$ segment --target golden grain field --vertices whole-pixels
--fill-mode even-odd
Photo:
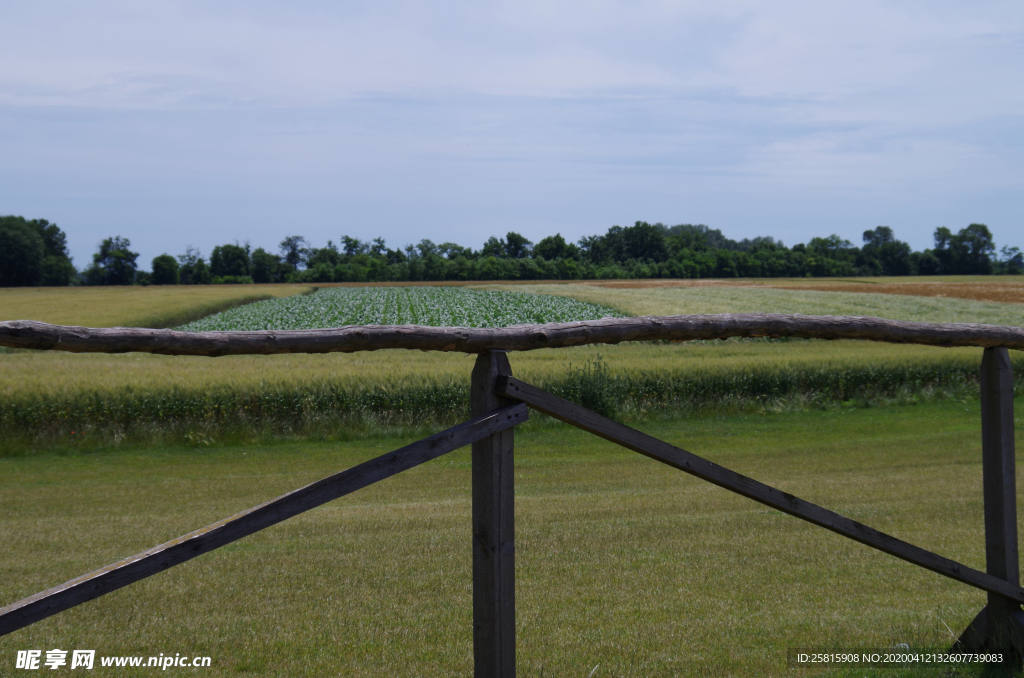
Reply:
[[[187,390],[226,386],[237,389],[289,385],[297,388],[309,383],[327,381],[356,386],[360,384],[468,380],[474,357],[456,353],[389,350],[349,354],[198,357],[194,356],[164,356],[136,353],[111,355],[24,351],[0,356],[0,396],[65,396],[79,392],[109,392],[131,389],[140,391]],[[643,343],[551,349],[513,353],[510,358],[515,373],[526,380],[556,377],[599,357],[611,375],[658,371],[695,374],[722,369],[747,370],[769,366],[781,369],[833,367],[837,369],[863,364],[882,365],[948,359],[980,360],[981,349],[966,348],[952,349],[851,341],[794,341],[788,342],[730,341],[675,344],[649,344]]]
[[[94,327],[128,326],[145,327],[165,327],[177,325],[226,308],[264,299],[307,293],[314,289],[308,285],[283,285],[226,285],[98,287],[36,287],[0,288],[0,320],[35,320],[55,324]]]

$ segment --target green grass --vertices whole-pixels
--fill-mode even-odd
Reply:
[[[517,587],[519,676],[558,676],[603,676],[787,676],[787,647],[946,646],[986,601],[983,593],[817,529],[566,426],[534,424],[517,434]],[[471,613],[469,455],[461,450],[201,558],[0,639],[0,667],[12,667],[16,649],[87,648],[105,655],[183,653],[213,656],[213,668],[203,675],[316,676],[465,676],[471,672]],[[409,438],[377,438],[327,443],[152,448],[0,459],[0,541],[0,600],[10,602],[233,513],[405,443]],[[661,420],[642,425],[644,430],[746,474],[976,568],[984,568],[978,403],[949,401],[915,406]]]

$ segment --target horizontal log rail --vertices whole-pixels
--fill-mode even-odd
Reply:
[[[189,332],[132,328],[91,328],[53,325],[35,321],[20,320],[0,322],[0,346],[12,348],[108,353],[139,352],[172,355],[212,356],[255,354],[353,352],[386,349],[406,349],[476,353],[498,350],[522,351],[583,345],[656,340],[682,341],[724,339],[732,337],[789,337],[811,339],[853,339],[950,347],[1003,347],[1024,351],[1024,328],[981,324],[951,324],[910,322],[869,317],[761,314],[652,316],[491,328],[404,326],[349,326],[331,329],[272,331]]]
[[[718,465],[699,456],[614,421],[517,379],[503,376],[497,379],[496,393],[520,401],[539,411],[610,441],[736,493],[924,568],[969,585],[1020,603],[1024,601],[1024,589],[1003,579],[971,568],[871,528],[841,515]]]
[[[524,422],[528,417],[527,405],[513,404],[501,408],[313,483],[246,511],[19,601],[0,609],[0,637],[75,606],[116,590],[283,521],[328,502]]]

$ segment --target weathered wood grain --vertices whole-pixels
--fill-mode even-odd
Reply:
[[[261,505],[12,604],[0,610],[0,635],[4,635],[69,608],[93,599],[160,572],[340,497],[526,421],[528,417],[527,407],[521,403],[506,406],[318,481]]]
[[[472,443],[473,612],[474,674],[475,678],[515,678],[516,672],[514,509],[514,428],[509,428]],[[472,373],[471,386],[471,415],[479,416],[508,405],[510,401],[495,394],[496,379],[500,376],[511,376],[511,369],[506,352],[493,351],[478,356]]]
[[[499,394],[521,401],[542,412],[632,450],[736,493],[917,565],[969,585],[1018,602],[1024,602],[1024,589],[1003,579],[971,568],[908,543],[716,464],[694,454],[614,421],[511,377],[499,377],[497,388]]]
[[[980,375],[982,452],[987,573],[1019,585],[1019,565],[1017,521],[1014,424],[1013,381],[1012,367],[1007,351],[1001,348],[984,350]]]
[[[283,331],[221,332],[186,332],[132,328],[91,328],[60,326],[25,320],[0,322],[0,346],[15,348],[107,353],[142,352],[159,354],[212,356],[257,354],[352,352],[395,348],[473,353],[502,349],[515,351],[647,340],[689,341],[746,337],[785,337],[831,339],[854,339],[951,347],[963,346],[996,347],[1024,350],[1024,328],[981,324],[945,324],[910,322],[868,317],[783,315],[779,314],[724,314],[712,315],[654,316],[493,328],[448,328],[417,326],[350,326],[331,329]]]
[[[1019,586],[1019,567],[1015,459],[1013,384],[1012,366],[1006,348],[991,348],[984,351],[980,373],[982,448],[986,556],[986,570],[988,574]],[[979,652],[1000,649],[1010,652],[1012,664],[1019,672],[1024,652],[1024,628],[1019,601],[989,592],[986,606],[957,641],[954,649]]]

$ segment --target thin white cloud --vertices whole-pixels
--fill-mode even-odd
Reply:
[[[579,213],[571,228],[593,230],[630,217],[671,220],[720,219],[717,225],[779,235],[791,243],[805,236],[793,223],[820,224],[809,211],[825,209],[808,195],[891,205],[895,214],[921,214],[907,235],[920,247],[939,209],[1018,216],[1023,179],[1019,153],[1024,97],[1024,5],[1018,2],[774,2],[564,1],[293,3],[275,2],[41,2],[5,6],[5,40],[0,43],[0,141],[6,153],[0,163],[0,198],[13,209],[53,216],[47,205],[114,204],[130,185],[137,205],[156,204],[170,194],[201,197],[207,211],[221,199],[246,224],[274,228],[262,215],[302,200],[311,224],[326,224],[322,215],[341,212],[391,215],[434,215],[424,229],[460,229],[460,204],[513,216],[485,218],[495,228],[557,223]],[[233,240],[222,220],[199,231]],[[336,240],[338,226],[322,226]]]

